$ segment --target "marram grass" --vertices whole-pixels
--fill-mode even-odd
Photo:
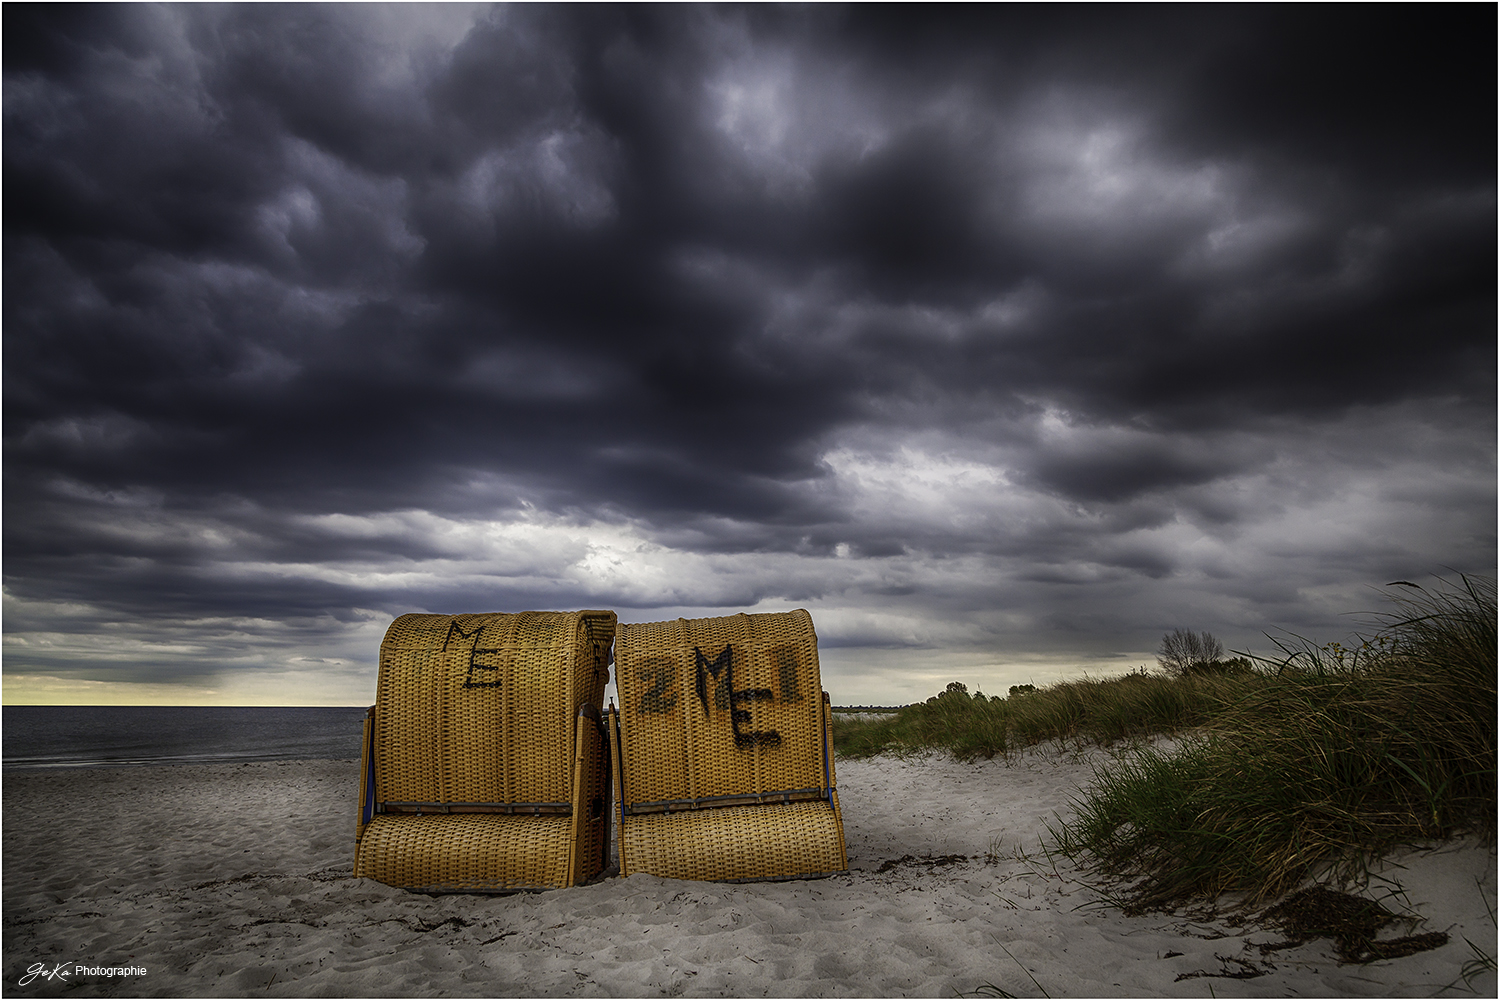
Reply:
[[[1079,796],[1074,817],[1052,829],[1049,846],[1123,886],[1120,898],[1134,909],[1160,908],[1237,891],[1251,904],[1285,893],[1315,873],[1353,879],[1369,860],[1395,847],[1475,832],[1493,836],[1496,811],[1496,597],[1494,580],[1464,577],[1456,584],[1425,589],[1403,584],[1391,588],[1396,611],[1382,618],[1380,633],[1352,647],[1283,641],[1280,657],[1220,672],[1173,678],[1142,675],[1067,683],[1001,701],[950,692],[876,723],[835,725],[839,751],[849,755],[942,748],[962,758],[1000,754],[1047,739],[1104,741],[1186,731],[1174,752],[1144,747],[1097,771],[1096,782]]]

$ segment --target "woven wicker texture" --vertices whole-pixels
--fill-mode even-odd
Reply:
[[[376,816],[367,827],[361,842],[359,875],[412,890],[476,892],[570,886],[570,853],[572,818],[516,816],[488,814],[455,814],[430,816]]]
[[[620,698],[618,721],[622,875],[639,870],[680,878],[715,879],[783,878],[844,870],[843,840],[828,739],[828,713],[821,687],[813,622],[805,610],[619,626],[616,639],[617,684]]]
[[[377,695],[366,748],[375,787],[360,815],[374,814],[357,832],[356,874],[411,888],[513,888],[567,885],[590,878],[602,869],[607,832],[605,747],[597,707],[602,700],[616,615],[611,612],[529,612],[462,615],[405,615],[392,622],[381,648]],[[477,869],[460,867],[453,859],[470,851],[480,831],[488,831],[498,844],[478,856],[489,861]],[[455,824],[451,815],[484,815],[482,822]],[[561,859],[537,863],[544,854]]]
[[[665,814],[626,817],[622,831],[621,854],[630,860],[630,872],[647,872],[667,878],[729,880],[779,879],[828,875],[847,869],[838,815],[826,802],[817,801],[783,805],[739,806]]]

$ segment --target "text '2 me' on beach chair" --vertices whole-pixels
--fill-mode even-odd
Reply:
[[[829,703],[821,689],[816,639],[810,614],[799,611],[621,625],[616,636],[616,680],[621,706],[612,716],[616,794],[620,810],[619,848],[621,876],[644,871],[661,877],[724,881],[811,878],[848,870],[832,757]]]
[[[376,701],[367,718],[354,874],[401,887],[430,892],[499,892],[576,885],[598,874],[607,862],[609,817],[607,748],[600,712],[616,615],[609,611],[401,615],[389,628],[381,647]]]

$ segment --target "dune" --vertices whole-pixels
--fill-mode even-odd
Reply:
[[[948,997],[978,993],[1058,997],[1495,996],[1495,972],[1462,980],[1471,942],[1494,955],[1495,846],[1467,840],[1404,853],[1381,864],[1365,893],[1417,921],[1387,933],[1447,932],[1448,944],[1405,957],[1343,965],[1327,938],[1263,954],[1277,932],[1206,913],[1123,915],[1079,871],[1039,850],[1041,837],[1108,750],[1051,748],[1003,760],[962,763],[934,755],[842,761],[838,771],[851,870],[848,875],[802,882],[731,885],[608,875],[587,886],[534,894],[421,896],[350,876],[357,762],[306,761],[8,773],[3,788],[4,989],[9,996],[517,996]]]

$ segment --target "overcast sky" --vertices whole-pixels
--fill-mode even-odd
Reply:
[[[7,702],[369,703],[382,631],[401,612],[611,608],[626,622],[807,607],[819,632],[824,683],[838,703],[908,703],[958,679],[988,692],[1147,665],[1165,630],[1210,629],[1231,648],[1270,652],[1267,631],[1343,640],[1380,601],[1379,584],[1496,569],[1496,8],[977,7],[185,6],[4,6],[4,697]]]

